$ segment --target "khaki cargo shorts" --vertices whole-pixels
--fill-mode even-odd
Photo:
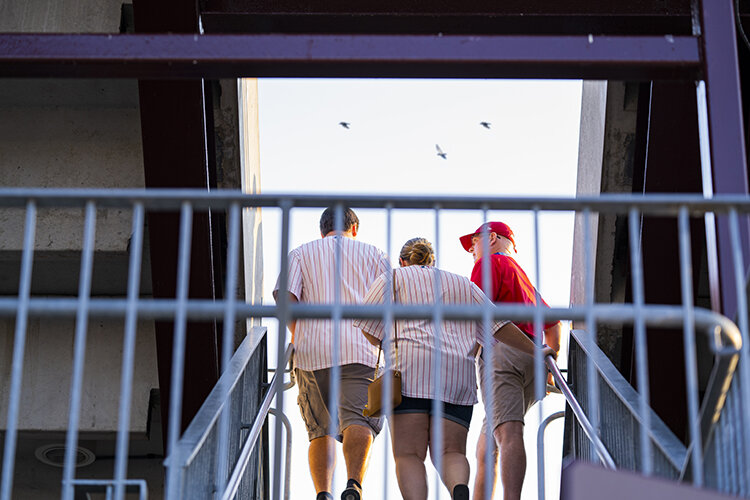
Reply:
[[[534,378],[534,357],[518,350],[499,341],[493,348],[494,361],[492,387],[494,399],[492,409],[485,408],[485,418],[482,424],[484,430],[486,425],[487,415],[491,418],[493,432],[500,424],[510,421],[519,421],[523,423],[525,414],[535,401]],[[484,360],[481,354],[478,358],[478,375],[483,401],[487,400],[483,378]]]
[[[351,425],[359,425],[371,428],[374,437],[382,430],[383,418],[371,418],[362,416],[362,411],[367,403],[367,389],[374,376],[374,368],[359,364],[342,365],[339,372],[341,377],[339,398],[338,415],[339,427],[334,433],[330,428],[330,415],[328,409],[332,368],[312,371],[306,371],[295,368],[295,376],[299,391],[297,402],[308,433],[309,441],[329,434],[341,442],[343,438],[343,431]]]

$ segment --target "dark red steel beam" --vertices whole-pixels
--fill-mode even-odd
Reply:
[[[665,36],[645,37],[548,36],[330,35],[132,35],[0,34],[0,77],[127,77],[170,79],[180,78],[281,77],[418,77],[567,78],[647,80],[654,79],[697,79],[701,69],[697,39],[692,37]]]
[[[701,0],[701,24],[705,70],[705,83],[706,87],[713,190],[714,194],[748,194],[749,190],[739,74],[733,0]],[[734,275],[728,217],[717,217],[716,229],[719,263],[719,280],[721,291],[721,313],[733,319],[737,311],[737,296]],[[742,217],[740,228],[745,269],[749,265],[750,250],[748,220]],[[746,277],[744,268],[740,275]]]
[[[206,129],[204,105],[204,82],[199,78],[188,80],[139,80],[139,95],[145,187],[150,188],[176,188],[185,187],[209,189],[206,141]],[[187,427],[219,378],[217,323],[189,321],[186,326],[182,400],[181,405],[181,431]],[[176,297],[178,244],[180,223],[178,214],[150,213],[148,219],[153,293],[155,297],[167,298]],[[134,0],[135,29],[140,35],[168,32],[185,34],[197,32],[199,28],[197,4],[180,0]],[[203,212],[194,214],[189,272],[189,297],[215,299],[214,277],[215,261],[213,256],[210,213]],[[164,447],[167,453],[168,421],[173,384],[172,378],[174,323],[165,321],[155,321],[155,329],[159,382],[162,400],[161,410]]]
[[[206,33],[286,33],[309,34],[313,33],[342,34],[426,34],[517,35],[589,35],[691,35],[692,19],[689,13],[677,15],[653,14],[590,14],[582,15],[517,13],[513,14],[491,14],[477,13],[434,15],[429,14],[355,13],[328,13],[204,12],[201,17],[202,25]]]
[[[630,0],[626,2],[619,0],[599,0],[595,2],[588,0],[435,0],[428,2],[421,0],[360,0],[356,2],[349,0],[202,0],[201,5],[202,14],[208,11],[216,11],[237,13],[246,12],[255,13],[272,12],[317,13],[364,13],[429,14],[434,15],[467,13],[490,14],[558,14],[571,15],[598,14],[656,14],[669,15],[690,14],[690,0]]]

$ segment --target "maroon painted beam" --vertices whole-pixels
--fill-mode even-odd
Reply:
[[[351,13],[374,14],[379,13],[444,15],[449,14],[476,13],[485,15],[498,14],[546,14],[581,15],[604,14],[618,15],[627,14],[656,14],[671,15],[690,14],[690,0],[632,0],[625,2],[621,0],[599,0],[595,2],[588,0],[504,0],[500,3],[496,0],[439,0],[428,2],[421,0],[360,0],[356,2],[349,0],[203,0],[201,4],[202,14],[208,11],[215,11],[237,13],[289,12],[300,13]]]
[[[201,78],[189,80],[139,80],[139,96],[145,188],[210,188],[207,162],[204,83]],[[181,400],[180,431],[186,429],[219,378],[217,325],[215,321],[191,321],[186,324],[184,366],[182,377],[183,391]],[[153,297],[171,298],[176,296],[178,246],[180,222],[178,213],[148,213],[148,223]],[[134,19],[137,36],[163,32],[190,34],[199,31],[197,4],[180,0],[134,0]],[[213,255],[210,213],[195,213],[193,218],[189,272],[189,297],[214,299],[215,260]],[[174,322],[156,321],[154,325],[160,390],[162,399],[161,411],[164,448],[168,454],[170,412],[174,385],[172,378],[174,335]]]
[[[181,78],[280,77],[354,77],[567,78],[647,80],[654,79],[697,79],[701,71],[697,38],[682,36],[623,37],[571,36],[349,35],[132,35],[0,34],[0,77],[126,77],[169,79]]]
[[[509,14],[479,13],[443,14],[439,15],[415,13],[307,13],[285,12],[204,12],[200,16],[205,33],[217,33],[258,34],[262,33],[307,34],[317,33],[338,34],[421,34],[522,35],[661,35],[692,35],[692,19],[689,12],[679,15],[653,14],[592,14],[580,15],[541,13],[521,13]]]
[[[705,78],[711,158],[711,170],[713,194],[749,194],[742,110],[742,101],[739,74],[733,0],[701,0],[701,23],[705,70]],[[721,312],[732,319],[736,316],[738,299],[735,284],[728,217],[717,217],[716,232],[718,251]],[[744,266],[746,270],[750,262],[750,232],[747,219],[742,217],[740,226]],[[744,268],[740,276],[746,276]]]

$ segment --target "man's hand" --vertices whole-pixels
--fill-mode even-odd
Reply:
[[[557,357],[557,353],[554,349],[550,347],[545,344],[545,345],[542,346],[542,351],[543,359],[546,359],[547,356],[552,356],[556,361]]]

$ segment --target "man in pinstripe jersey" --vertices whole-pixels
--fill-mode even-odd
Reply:
[[[307,429],[310,442],[308,453],[309,465],[318,500],[332,500],[332,477],[335,464],[335,440],[341,441],[348,475],[347,486],[341,496],[342,500],[361,500],[361,486],[373,440],[382,428],[382,419],[364,417],[362,411],[367,402],[367,387],[373,376],[377,358],[377,349],[368,342],[350,320],[341,320],[337,328],[329,319],[301,319],[288,324],[295,347],[295,374],[299,391],[298,404]],[[323,212],[320,221],[321,238],[299,246],[290,252],[288,291],[289,301],[324,304],[335,303],[337,296],[343,304],[361,303],[366,292],[376,277],[391,270],[387,255],[374,246],[355,240],[359,229],[359,219],[350,208],[343,209],[343,231],[339,233],[335,231],[333,206]],[[329,401],[330,396],[331,368],[337,364],[340,368],[340,382],[338,404],[338,426],[330,426]],[[334,333],[338,333],[339,347],[338,353],[333,352]],[[337,266],[336,259],[340,259],[340,276],[336,273]],[[278,301],[279,282],[273,292]]]

